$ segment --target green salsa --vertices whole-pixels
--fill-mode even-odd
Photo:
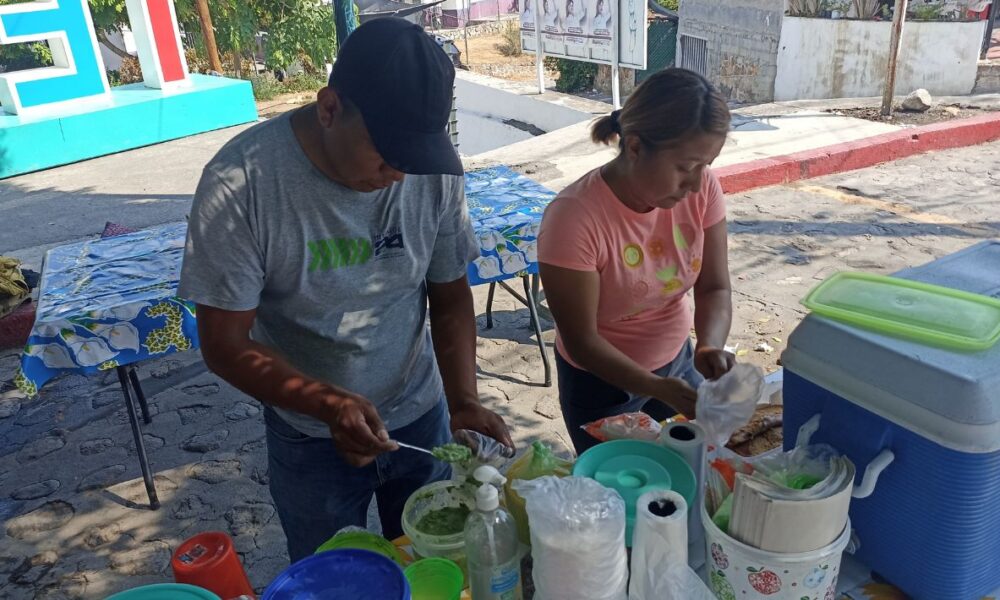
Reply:
[[[431,451],[435,458],[447,463],[456,464],[460,464],[469,461],[473,458],[471,449],[463,445],[453,443],[449,443],[433,448]]]
[[[447,507],[430,511],[417,522],[416,528],[421,532],[429,535],[446,536],[463,532],[466,520],[470,513],[469,507],[463,506]]]

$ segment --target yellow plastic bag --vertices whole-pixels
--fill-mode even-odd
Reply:
[[[530,480],[549,475],[560,477],[565,477],[571,474],[573,461],[562,459],[555,455],[550,448],[540,441],[535,441],[527,451],[510,466],[506,473],[507,482],[504,486],[504,491],[507,509],[516,521],[520,541],[526,545],[530,545],[529,524],[524,500],[512,487],[514,480]]]

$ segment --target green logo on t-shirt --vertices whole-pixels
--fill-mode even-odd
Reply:
[[[364,264],[372,258],[372,245],[369,239],[361,238],[332,238],[327,240],[311,241],[307,243],[311,258],[308,271],[312,272],[319,269],[324,271],[348,266]]]

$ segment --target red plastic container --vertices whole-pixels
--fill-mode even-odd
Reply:
[[[223,532],[213,531],[199,534],[183,542],[173,554],[171,565],[176,582],[198,586],[213,592],[224,600],[229,600],[245,596],[254,599],[255,595],[245,572],[229,536]]]

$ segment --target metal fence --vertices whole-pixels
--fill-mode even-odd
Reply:
[[[647,34],[648,41],[647,58],[647,70],[636,72],[636,83],[641,82],[656,72],[675,65],[678,27],[674,21],[657,19],[649,23]]]

